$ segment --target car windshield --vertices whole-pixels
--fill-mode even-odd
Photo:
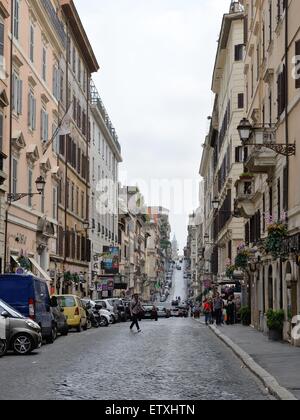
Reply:
[[[74,307],[76,306],[76,302],[74,297],[70,296],[61,296],[57,298],[58,300],[59,305],[63,308],[69,308]]]
[[[11,317],[13,318],[20,319],[24,319],[24,317],[18,312],[9,305],[4,302],[1,299],[0,302],[0,315],[3,312],[8,312]]]
[[[162,306],[158,307],[159,312],[160,311],[164,311],[164,307],[160,307]]]

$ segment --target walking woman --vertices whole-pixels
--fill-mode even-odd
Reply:
[[[130,310],[132,319],[132,323],[130,327],[131,332],[132,331],[134,326],[136,326],[139,333],[141,332],[141,330],[138,322],[141,317],[142,311],[143,313],[143,308],[139,298],[139,296],[138,294],[134,294],[130,305]]]

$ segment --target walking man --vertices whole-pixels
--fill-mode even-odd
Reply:
[[[216,323],[219,327],[222,323],[222,318],[223,310],[224,306],[223,301],[219,293],[216,296],[215,300],[214,298],[214,310],[216,319]]]
[[[130,327],[131,332],[132,331],[134,326],[136,326],[139,333],[141,332],[141,330],[138,322],[141,314],[143,312],[143,308],[140,301],[139,296],[138,294],[134,294],[130,305],[130,310],[132,319],[132,323]]]

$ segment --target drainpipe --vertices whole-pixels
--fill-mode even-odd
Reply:
[[[286,68],[285,79],[286,90],[285,95],[285,134],[286,144],[288,147],[289,141],[289,115],[288,111],[289,103],[289,61],[288,62],[289,38],[288,34],[289,26],[289,3],[287,0],[286,4],[285,17],[285,64]],[[289,219],[288,213],[289,209],[289,176],[290,168],[289,161],[289,157],[287,154],[286,158],[287,178],[286,188],[287,188],[286,195],[287,193],[287,223]]]
[[[8,186],[9,194],[13,193],[12,192],[12,187],[11,183],[12,175],[12,131],[13,121],[12,117],[13,111],[13,80],[12,76],[13,72],[13,50],[14,36],[13,32],[14,24],[14,1],[11,1],[11,31],[10,54],[10,105],[9,128],[9,169]],[[8,249],[8,222],[9,210],[12,202],[8,202],[6,209],[5,216],[5,229],[4,252],[4,272],[7,272],[8,254],[7,255]]]

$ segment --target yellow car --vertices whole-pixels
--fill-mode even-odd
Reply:
[[[59,304],[61,308],[63,308],[65,316],[67,317],[67,322],[70,329],[74,328],[79,332],[87,329],[87,317],[86,312],[83,306],[83,304],[80,298],[74,295],[58,295],[57,298]]]

